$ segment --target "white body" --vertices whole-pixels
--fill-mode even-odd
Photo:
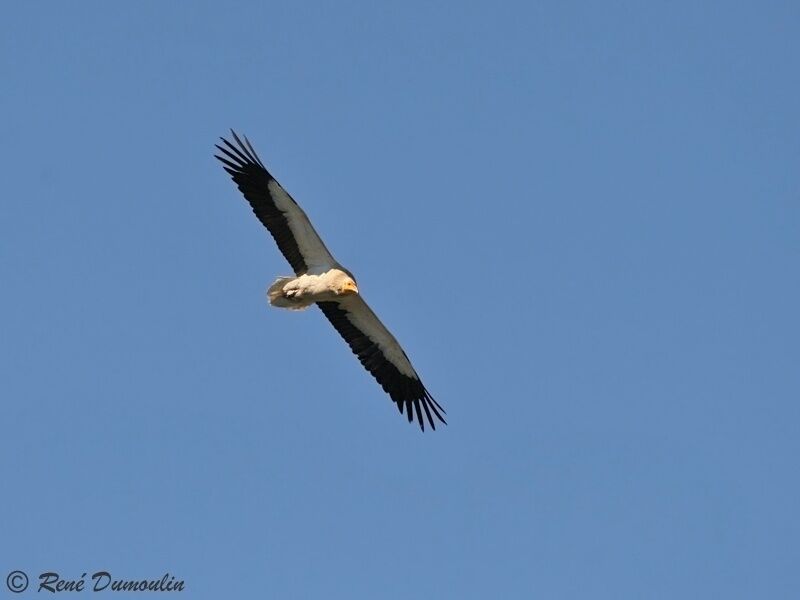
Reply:
[[[296,277],[279,277],[270,287],[267,293],[270,304],[277,307],[295,310],[303,310],[315,302],[338,301],[344,295],[358,292],[353,279],[345,272],[337,268],[330,268],[318,274],[307,273]]]

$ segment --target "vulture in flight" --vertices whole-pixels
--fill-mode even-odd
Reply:
[[[425,429],[425,417],[433,430],[437,419],[445,424],[444,410],[433,398],[423,384],[401,346],[360,295],[354,276],[334,259],[317,233],[303,210],[268,171],[245,136],[243,141],[232,131],[233,143],[221,137],[222,145],[215,145],[221,154],[215,156],[222,163],[262,224],[267,228],[295,273],[295,277],[280,277],[268,288],[267,295],[271,306],[300,311],[315,303],[347,343],[360,362],[374,377],[403,414],[404,410],[410,423],[415,415],[421,429]]]

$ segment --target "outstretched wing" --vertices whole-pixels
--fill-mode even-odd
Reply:
[[[232,178],[251,206],[256,216],[272,235],[281,251],[297,275],[302,274],[317,267],[322,268],[333,266],[336,262],[313,227],[305,213],[294,200],[269,173],[253,149],[245,136],[244,144],[232,130],[232,135],[237,145],[233,144],[224,138],[220,138],[225,146],[215,145],[223,156],[215,155]]]
[[[363,366],[369,371],[397,405],[401,415],[405,409],[409,422],[413,420],[412,405],[420,426],[424,432],[423,409],[432,428],[436,429],[433,414],[440,422],[447,423],[441,414],[446,412],[432,397],[422,383],[401,346],[373,312],[360,295],[351,295],[334,302],[318,302],[318,306],[358,357]]]

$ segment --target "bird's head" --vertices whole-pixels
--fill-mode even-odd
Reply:
[[[350,294],[358,294],[358,289],[355,280],[350,277],[344,278],[339,287],[339,294],[345,295]]]

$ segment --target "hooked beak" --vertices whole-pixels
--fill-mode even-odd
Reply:
[[[343,285],[342,289],[342,293],[346,294],[349,293],[354,294],[358,294],[358,289],[354,282],[348,281]]]

